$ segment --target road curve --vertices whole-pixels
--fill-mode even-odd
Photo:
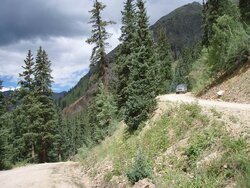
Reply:
[[[243,110],[250,111],[250,104],[234,103],[230,102],[226,102],[211,100],[206,100],[193,97],[190,93],[186,93],[188,94],[171,94],[158,96],[157,99],[160,101],[165,101],[180,102],[189,103],[196,102],[202,106],[220,108],[225,108],[233,110]]]
[[[236,116],[240,119],[245,122],[247,126],[250,126],[250,104],[236,103],[229,102],[225,102],[213,100],[206,100],[198,98],[193,97],[190,92],[186,94],[170,94],[158,96],[157,99],[160,102],[165,102],[169,101],[173,102],[182,103],[180,102],[187,103],[197,103],[202,106],[208,108],[214,108],[219,111],[224,112],[224,113]]]

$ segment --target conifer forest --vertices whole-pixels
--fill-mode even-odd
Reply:
[[[158,108],[157,96],[175,93],[177,84],[187,84],[188,90],[196,96],[202,96],[219,83],[223,82],[242,67],[248,67],[250,52],[250,0],[204,0],[200,3],[193,3],[173,11],[169,17],[163,17],[151,27],[147,6],[148,1],[142,0],[123,0],[123,7],[121,12],[119,46],[113,47],[113,51],[109,51],[112,28],[118,23],[104,16],[106,9],[113,2],[98,0],[92,0],[92,9],[85,13],[89,15],[88,26],[91,32],[86,40],[79,41],[84,45],[91,45],[88,73],[82,77],[76,85],[66,92],[61,97],[55,98],[53,89],[54,79],[52,75],[53,63],[47,50],[42,46],[37,46],[37,51],[28,50],[23,62],[19,62],[22,68],[18,78],[18,88],[7,95],[2,89],[5,87],[5,80],[0,77],[0,170],[10,169],[18,165],[60,162],[70,160],[76,160],[76,156],[80,156],[85,159],[89,151],[99,146],[108,138],[112,138],[122,124],[126,125],[123,134],[123,140],[132,139],[138,135],[144,135],[139,137],[151,146],[152,142],[156,143],[147,154],[147,147],[136,152],[131,169],[123,173],[121,164],[115,163],[116,171],[112,171],[113,175],[124,175],[133,184],[144,178],[154,179],[152,169],[148,167],[153,165],[147,157],[153,157],[154,147],[165,145],[160,135],[158,140],[147,141],[146,137],[150,139],[157,127],[150,133],[146,133],[148,124]],[[168,119],[162,120],[174,125],[186,125],[175,118],[191,111],[191,115],[184,116],[194,123],[200,122],[205,124],[210,121],[201,115],[197,115],[201,109],[193,106],[189,107],[185,106],[185,110],[177,109],[168,113],[169,117],[178,112],[177,116]],[[193,15],[198,8],[198,23],[200,19],[200,26],[188,25],[193,31],[183,29],[183,23],[177,19],[177,15],[185,17],[186,9]],[[240,162],[232,166],[228,165],[231,171],[226,176],[233,178],[234,169],[240,173],[244,171],[249,186],[250,165],[249,160],[246,159],[245,166]],[[197,147],[187,149],[185,155],[194,161],[201,151],[206,147],[212,146],[207,143],[202,145],[195,141],[189,143],[195,143]],[[204,140],[215,138],[209,132],[199,136]],[[183,187],[201,187],[209,184],[183,184]],[[193,168],[190,161],[182,170],[187,171]],[[139,147],[141,142],[133,143],[129,147]],[[125,163],[124,158],[120,157],[116,159]],[[177,37],[173,34],[175,30],[179,32]],[[176,138],[182,134],[180,128]],[[190,23],[194,23],[194,18],[190,18]],[[159,132],[166,130],[162,127]],[[171,187],[178,187],[176,183]],[[194,118],[200,118],[196,122]],[[107,174],[104,178],[110,178]]]

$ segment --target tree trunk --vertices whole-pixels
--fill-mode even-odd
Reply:
[[[101,76],[100,74],[102,82],[106,90],[107,88],[108,90],[108,60],[106,56],[106,54],[101,55],[103,56],[101,60],[101,71],[100,69]]]
[[[62,160],[61,154],[60,152],[58,158],[59,162],[63,161]]]
[[[34,142],[32,140],[32,163],[36,162],[35,161],[35,151]]]
[[[42,142],[42,163],[48,162],[47,161],[47,152],[46,145],[46,141],[43,137]]]
[[[44,147],[42,153],[43,157],[42,155],[42,161],[43,163],[47,162],[47,160],[46,149]]]

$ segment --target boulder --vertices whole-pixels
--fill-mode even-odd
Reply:
[[[225,91],[223,90],[221,90],[217,92],[217,96],[220,97],[224,95]]]

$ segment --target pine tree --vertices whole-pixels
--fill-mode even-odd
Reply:
[[[34,106],[38,109],[32,113],[35,113],[37,117],[36,118],[34,124],[38,134],[37,143],[37,148],[38,152],[39,162],[47,162],[53,159],[55,152],[53,149],[53,143],[55,134],[55,130],[57,123],[56,109],[52,97],[51,83],[52,85],[51,67],[50,69],[51,64],[48,58],[47,52],[40,47],[37,53],[36,61],[34,71],[35,95],[35,102]]]
[[[136,18],[136,16],[134,0],[126,0],[126,1],[124,4],[124,10],[120,13],[122,13],[122,20],[121,35],[119,39],[122,42],[123,50],[124,48],[123,53],[128,54],[126,53],[130,53],[130,49],[129,46],[134,38],[134,33],[136,30],[135,24]]]
[[[14,135],[13,133],[16,127],[14,125],[13,121],[14,117],[12,113],[8,112],[6,112],[0,116],[0,170],[5,169],[9,169],[12,165],[14,162],[14,160],[15,156],[20,152],[18,152],[18,148],[16,148],[15,142]]]
[[[18,76],[23,78],[23,80],[19,81],[19,83],[21,87],[21,91],[23,90],[27,92],[32,91],[33,87],[33,78],[32,78],[34,70],[33,69],[34,63],[33,59],[34,60],[33,56],[31,52],[31,50],[29,50],[27,56],[25,61],[24,59],[25,64],[26,65],[21,67],[24,69],[24,70],[22,74],[18,74],[20,75]]]
[[[88,110],[89,122],[89,123],[92,128],[91,134],[94,140],[94,141],[98,142],[105,138],[110,132],[111,127],[113,122],[114,122],[116,111],[116,103],[115,103],[113,95],[110,93],[108,91],[104,86],[103,84],[100,84],[97,94],[93,100]]]
[[[131,62],[129,66],[130,73],[129,74],[129,81],[125,91],[128,98],[125,102],[124,106],[124,110],[125,122],[129,127],[129,131],[133,131],[137,129],[139,125],[149,117],[150,113],[154,110],[156,103],[155,98],[156,94],[155,91],[157,86],[156,85],[155,74],[156,76],[156,59],[154,55],[154,46],[151,34],[149,28],[148,18],[146,12],[145,3],[141,0],[137,0],[137,4],[138,9],[137,14],[137,27],[135,39],[133,44],[132,53],[127,57],[127,61]]]
[[[247,62],[247,56],[249,49],[249,42],[250,38],[249,35],[244,28],[242,23],[238,20],[235,20],[235,18],[227,15],[224,15],[218,19],[216,23],[213,28],[214,36],[211,41],[211,45],[209,49],[208,63],[211,76],[216,77],[227,74],[231,74],[240,64],[239,62]]]
[[[158,31],[158,37],[159,35],[157,46],[156,44],[157,63],[157,69],[156,80],[158,81],[157,86],[157,94],[162,94],[170,91],[172,89],[170,88],[172,77],[172,70],[171,72],[172,67],[171,65],[173,62],[173,57],[172,57],[170,45],[167,39],[166,33],[164,28],[160,25],[159,24]]]
[[[56,151],[57,159],[58,161],[62,161],[64,154],[65,151],[66,153],[66,146],[67,140],[65,138],[65,130],[66,132],[65,122],[63,120],[62,113],[59,107],[57,106],[56,110],[57,112],[57,122],[55,130],[55,134],[54,138],[53,147],[54,147]]]
[[[14,123],[14,119],[16,118],[13,113],[14,112],[9,112],[8,107],[9,104],[7,100],[9,100],[3,94],[1,90],[2,88],[2,81],[0,81],[0,170],[5,169],[9,169],[15,161],[16,158],[18,161],[18,156],[20,156],[23,154],[20,150],[20,145],[17,141],[15,135],[16,132],[19,131],[18,126]]]
[[[4,96],[1,90],[2,90],[2,85],[3,81],[1,79],[0,82],[0,116],[3,115],[4,111],[5,113],[5,107],[4,103],[5,99],[4,101]]]
[[[49,60],[48,61],[48,56],[46,52],[40,47],[38,50],[36,58],[36,61],[34,71],[35,69],[34,74],[35,78],[34,79],[35,89],[36,93],[43,95],[45,95],[51,97],[52,95],[51,85],[53,81],[52,82],[52,78],[51,74],[52,70],[50,68],[51,64]]]
[[[0,133],[1,131],[0,136],[0,169],[1,171],[4,167],[4,161],[3,163],[4,155],[4,141],[3,136],[2,134],[4,130],[3,129],[2,116],[4,113],[5,112],[4,107],[4,96],[1,90],[2,90],[2,80],[0,80]]]
[[[104,21],[101,16],[101,13],[105,8],[107,6],[97,0],[95,0],[94,3],[93,8],[90,12],[92,16],[91,19],[90,24],[92,24],[92,35],[86,42],[90,44],[95,44],[95,46],[92,51],[91,59],[91,63],[90,66],[92,67],[96,66],[99,61],[100,65],[100,76],[102,79],[103,84],[104,84],[106,88],[108,84],[108,69],[108,61],[105,48],[109,45],[108,44],[107,39],[110,38],[111,34],[106,31],[106,27],[111,24],[115,23],[111,21]]]
[[[177,64],[175,68],[174,75],[172,83],[172,91],[175,91],[176,86],[180,84],[185,84],[189,85],[189,77],[190,67],[189,63],[191,62],[187,62],[185,58],[183,57],[181,57],[177,62]]]
[[[239,7],[241,12],[242,20],[248,24],[250,24],[250,1],[248,0],[239,0]]]
[[[36,139],[35,139],[37,134],[35,131],[34,122],[36,118],[34,115],[37,115],[33,112],[36,111],[34,103],[34,80],[33,76],[34,70],[34,59],[32,54],[30,50],[29,49],[26,59],[24,60],[25,66],[22,66],[24,70],[23,73],[19,74],[19,76],[21,79],[19,82],[20,86],[19,97],[20,105],[15,110],[16,115],[17,113],[17,123],[21,126],[19,126],[22,130],[23,137],[26,144],[29,149],[30,147],[31,155],[31,162],[35,162],[35,143]],[[23,116],[27,118],[19,118]]]
[[[238,11],[234,3],[230,0],[207,0],[206,3],[203,0],[203,26],[204,30],[203,39],[203,45],[208,46],[209,46],[210,42],[212,39],[214,34],[213,30],[213,26],[216,22],[217,19],[225,14],[226,14],[235,18],[235,19],[239,19],[238,15]]]
[[[122,43],[118,49],[118,51],[116,54],[116,60],[115,60],[117,65],[116,69],[117,79],[116,86],[116,90],[118,98],[118,109],[121,109],[123,106],[128,97],[125,91],[128,84],[129,70],[129,66],[130,62],[126,60],[128,59],[127,58],[132,52],[132,50],[134,43],[136,28],[136,14],[135,5],[133,0],[127,0],[124,4],[124,9],[122,12],[122,23],[120,40]]]

